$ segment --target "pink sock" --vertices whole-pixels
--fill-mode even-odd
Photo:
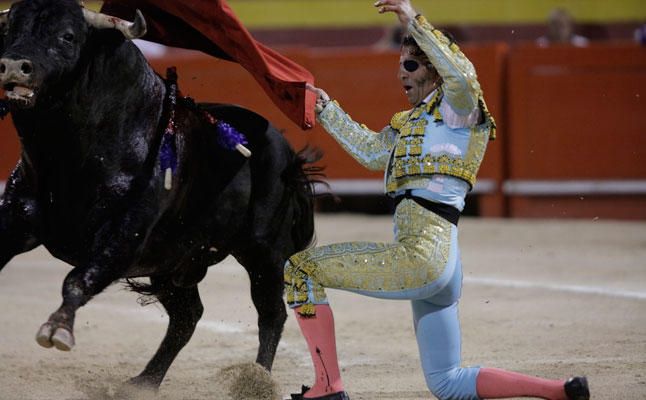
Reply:
[[[481,368],[477,377],[476,384],[476,388],[478,396],[483,399],[491,399],[521,397],[537,397],[550,400],[567,400],[564,390],[564,381],[543,379],[494,368]]]
[[[332,311],[329,305],[315,305],[316,315],[312,317],[307,317],[301,316],[298,312],[299,308],[295,308],[297,322],[306,341],[313,361],[315,372],[315,382],[313,386],[304,396],[306,398],[318,397],[339,392],[344,390],[343,384],[340,374],[337,358],[335,339],[334,321]]]

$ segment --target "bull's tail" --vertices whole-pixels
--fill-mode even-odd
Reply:
[[[314,187],[315,183],[326,184],[320,179],[324,177],[323,171],[323,167],[311,165],[321,159],[323,153],[318,149],[306,147],[294,155],[294,160],[284,174],[286,184],[292,195],[291,202],[293,209],[293,217],[292,235],[295,251],[301,251],[314,243]]]
[[[137,301],[141,306],[146,306],[158,302],[162,295],[168,291],[168,287],[163,283],[150,281],[150,283],[135,279],[126,278],[123,282],[126,289],[135,292],[139,294]]]

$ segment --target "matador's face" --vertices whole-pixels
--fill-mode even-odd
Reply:
[[[415,56],[411,51],[410,47],[404,46],[401,50],[398,76],[402,84],[406,96],[410,104],[415,106],[422,102],[438,85],[439,81],[439,76],[426,57]]]

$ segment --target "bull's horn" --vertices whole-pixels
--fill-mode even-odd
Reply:
[[[103,29],[113,28],[119,30],[128,40],[139,38],[145,35],[147,29],[145,20],[142,14],[139,10],[136,10],[136,16],[134,22],[130,22],[111,16],[105,14],[99,13],[83,8],[83,14],[88,24],[96,28]]]
[[[0,11],[0,28],[1,28],[5,27],[8,21],[8,16],[10,9],[5,9],[7,10]]]

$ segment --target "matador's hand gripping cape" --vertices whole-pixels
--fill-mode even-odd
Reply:
[[[305,89],[307,83],[313,84],[314,78],[308,70],[255,40],[241,23],[224,0],[105,0],[101,12],[126,19],[133,19],[135,9],[140,9],[146,19],[148,30],[143,39],[170,46],[198,50],[219,58],[236,62],[248,70],[282,112],[303,129],[308,129],[314,126],[315,120],[314,109],[315,95]]]

